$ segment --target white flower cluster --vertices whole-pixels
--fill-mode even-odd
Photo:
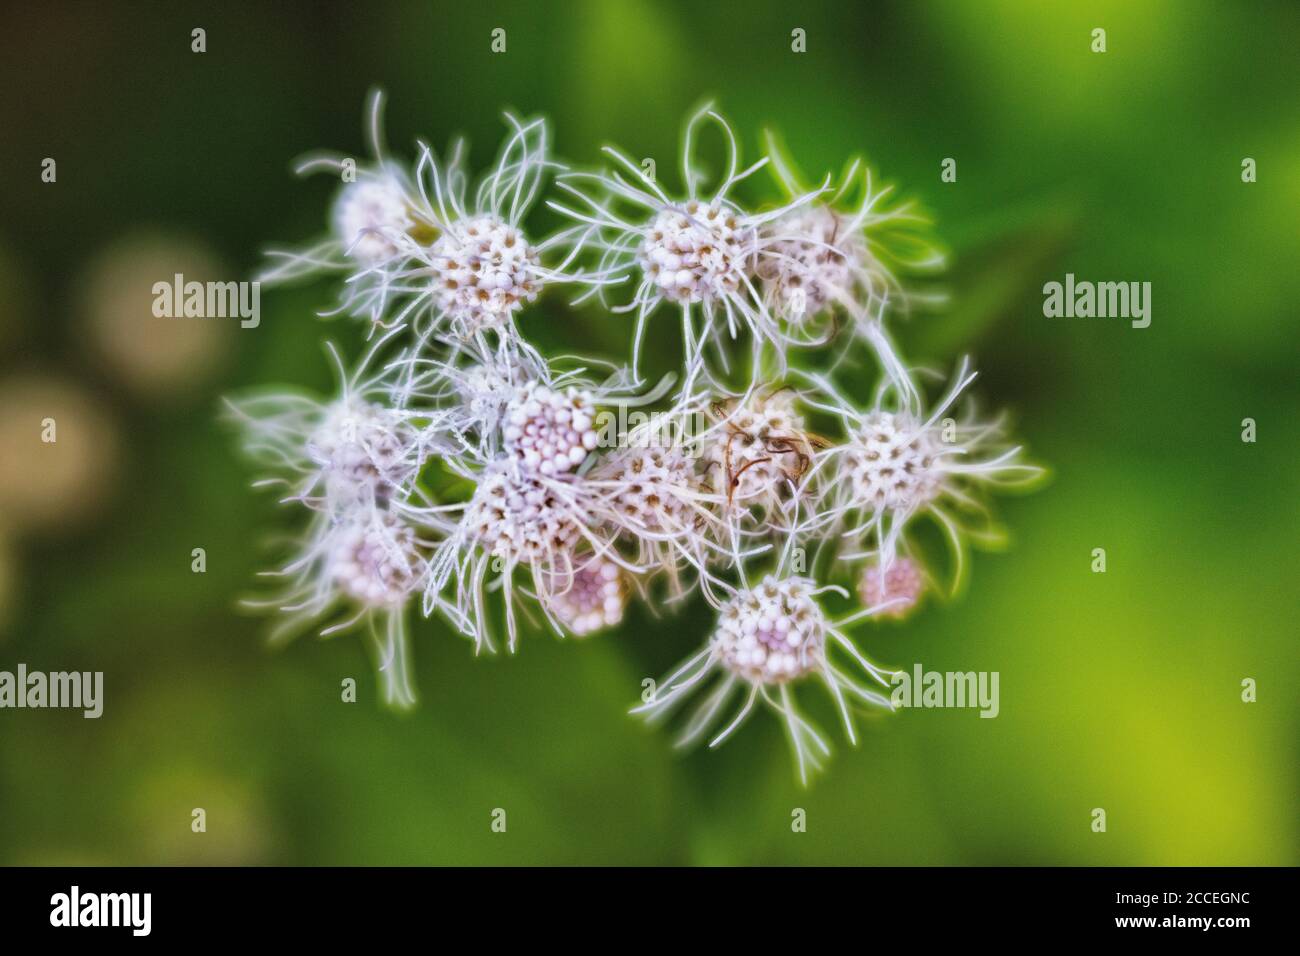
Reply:
[[[998,534],[984,500],[989,489],[1027,483],[1040,472],[1003,439],[1002,422],[977,419],[963,397],[975,375],[964,361],[948,393],[927,409],[918,374],[902,361],[884,325],[889,315],[917,300],[903,281],[939,260],[909,206],[888,206],[868,173],[851,164],[841,186],[804,187],[770,136],[762,159],[742,170],[732,128],[709,107],[686,124],[681,194],[672,194],[616,148],[611,169],[574,171],[550,158],[546,123],[506,116],[510,132],[495,165],[472,186],[458,142],[443,161],[421,143],[413,168],[385,156],[375,96],[369,124],[376,157],[367,165],[322,155],[303,165],[345,171],[329,238],[304,251],[276,253],[266,280],[280,281],[324,270],[345,275],[339,311],[363,319],[371,345],[352,373],[337,359],[341,394],[325,401],[283,391],[231,400],[248,448],[307,517],[307,530],[292,558],[275,574],[289,579],[285,593],[267,603],[284,613],[283,631],[317,620],[328,634],[365,622],[388,703],[414,703],[406,622],[413,604],[491,652],[502,629],[513,652],[525,619],[563,635],[586,636],[622,623],[634,596],[653,614],[697,595],[717,616],[703,647],[650,692],[638,710],[658,719],[700,688],[709,688],[685,725],[681,741],[724,741],[760,702],[781,716],[804,778],[830,747],[796,707],[794,689],[814,681],[829,688],[851,741],[859,707],[889,707],[889,672],[868,660],[849,633],[851,624],[907,617],[929,592],[953,591],[964,573],[966,549]],[[630,364],[541,355],[516,324],[547,287],[563,283],[578,289],[572,304],[599,301],[601,321],[631,324]],[[679,371],[649,389],[640,376],[647,326],[660,311],[677,311],[682,331]],[[951,584],[943,587],[912,531],[923,518],[935,522],[952,545]],[[693,146],[707,122],[722,131],[727,160],[718,184],[706,189]],[[856,349],[880,369],[874,394],[859,401],[834,380]],[[773,168],[782,194],[773,204],[754,209],[735,197],[736,185],[764,166]],[[571,223],[538,242],[523,224],[547,188],[556,191],[547,204]]]

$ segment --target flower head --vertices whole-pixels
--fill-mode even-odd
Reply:
[[[666,207],[657,213],[646,229],[635,257],[645,280],[654,284],[654,294],[677,304],[720,303],[742,291],[757,241],[757,228],[745,222],[738,208],[719,199],[706,203],[692,198],[679,209]]]
[[[902,556],[895,559],[887,568],[878,561],[871,561],[863,569],[859,579],[858,592],[864,607],[880,606],[879,617],[902,619],[910,615],[918,606],[926,588],[925,575],[920,565],[909,557]]]
[[[391,406],[409,420],[437,423],[447,440],[443,455],[454,458],[466,455],[481,463],[493,460],[500,453],[505,419],[514,400],[530,381],[546,379],[549,374],[543,359],[530,352],[517,352],[507,361],[493,353],[480,359],[463,352],[447,357],[406,352],[388,366],[393,380],[388,393]]]
[[[698,460],[679,444],[640,444],[635,441],[610,453],[591,472],[587,481],[600,495],[600,511],[621,542],[634,553],[633,564],[647,574],[663,574],[673,597],[678,599],[689,589],[683,585],[683,571],[695,576],[707,595],[711,595],[709,566],[723,554],[716,543],[719,497],[710,493],[700,473]]]
[[[526,304],[536,299],[544,283],[564,276],[542,265],[543,246],[528,241],[520,223],[539,194],[546,171],[555,165],[548,157],[547,126],[541,118],[524,121],[506,114],[510,132],[493,166],[470,193],[463,141],[454,143],[444,164],[425,143],[418,143],[419,157],[413,169],[387,156],[381,130],[383,95],[375,91],[368,102],[368,133],[373,159],[359,166],[352,157],[322,154],[309,157],[297,166],[300,173],[323,170],[344,176],[344,184],[333,207],[331,236],[306,250],[271,250],[272,266],[261,275],[262,281],[276,284],[323,271],[347,274],[339,312],[368,318],[376,329],[417,324],[421,344],[450,333],[452,343],[476,338],[487,330],[507,339],[515,338],[514,317]]]
[[[768,242],[766,225],[810,201],[820,190],[797,197],[780,208],[757,213],[746,210],[733,196],[734,187],[768,162],[766,158],[741,171],[737,141],[726,121],[708,105],[689,119],[683,140],[682,171],[686,195],[674,198],[625,154],[610,146],[604,150],[623,170],[567,174],[556,185],[578,201],[580,209],[551,201],[550,206],[578,223],[571,233],[575,250],[587,245],[600,253],[600,267],[583,278],[592,285],[588,296],[602,291],[605,285],[634,276],[635,287],[630,300],[613,311],[636,313],[632,367],[637,370],[647,319],[664,302],[681,310],[687,389],[704,368],[704,349],[711,345],[722,351],[725,336],[735,340],[743,327],[750,332],[755,374],[759,374],[757,357],[764,344],[774,344],[777,359],[783,363],[786,342],[756,285],[755,270]],[[727,173],[712,190],[703,189],[693,142],[703,122],[714,122],[723,132],[727,148]],[[579,182],[591,188],[590,194],[578,188]]]
[[[549,567],[568,556],[581,539],[581,528],[564,488],[541,477],[524,472],[512,463],[503,462],[488,469],[479,483],[465,512],[464,523],[475,539],[489,554],[513,564],[543,562]]]
[[[328,636],[362,626],[374,660],[385,703],[400,710],[414,706],[416,699],[408,671],[410,652],[404,616],[411,597],[422,588],[428,567],[414,529],[397,513],[379,509],[356,510],[338,522],[319,514],[312,519],[293,559],[268,575],[286,580],[280,592],[271,598],[245,601],[249,607],[279,611],[281,618],[271,635],[273,641],[282,642],[313,624],[324,624],[320,636]]]
[[[930,221],[912,201],[895,202],[892,186],[879,187],[871,168],[856,158],[849,163],[834,191],[823,192],[813,203],[792,211],[768,225],[764,260],[758,265],[765,295],[774,314],[795,329],[814,337],[824,333],[829,323],[839,318],[862,333],[880,322],[887,307],[906,309],[916,302],[935,302],[935,298],[905,284],[904,279],[931,274],[945,266],[945,256],[929,232]],[[765,140],[773,171],[785,195],[792,198],[807,193],[806,183],[776,136],[769,132]]]
[[[970,407],[953,418],[960,397],[976,376],[965,359],[945,398],[927,413],[922,409],[917,391],[901,391],[887,378],[870,409],[859,411],[821,376],[806,376],[820,386],[820,396],[828,402],[822,409],[839,415],[846,431],[845,440],[818,451],[806,481],[832,475],[836,478],[819,482],[815,523],[822,533],[832,533],[869,547],[879,566],[887,574],[900,552],[909,523],[919,516],[930,516],[944,529],[954,556],[953,591],[964,577],[966,542],[995,543],[1000,536],[984,500],[987,489],[1028,486],[1042,474],[1042,469],[1023,460],[1020,447],[1007,444],[1002,420],[980,421]]]
[[[408,235],[415,225],[406,189],[396,174],[380,170],[344,186],[340,192],[334,208],[333,223],[335,236],[345,254],[367,267],[379,264],[398,256],[401,250],[399,237]]]
[[[374,330],[389,324],[388,311],[406,296],[398,277],[427,237],[431,225],[414,179],[403,164],[386,156],[382,133],[383,94],[375,90],[368,98],[366,132],[373,158],[360,164],[351,156],[321,152],[302,159],[295,170],[300,175],[318,171],[340,177],[343,183],[332,208],[329,236],[304,249],[272,249],[267,253],[270,263],[258,279],[271,286],[322,273],[345,274],[339,306],[325,315],[344,314],[367,319]]]
[[[765,227],[762,256],[757,267],[765,302],[784,334],[790,341],[814,346],[829,343],[843,327],[872,347],[886,375],[900,388],[910,388],[907,372],[884,324],[889,314],[910,311],[914,304],[935,305],[944,302],[944,296],[923,290],[916,281],[943,268],[946,257],[929,233],[930,221],[910,202],[894,203],[892,187],[877,187],[872,170],[856,158],[847,167],[836,190],[819,195],[813,203],[794,209]],[[773,172],[788,198],[806,194],[806,184],[777,138],[769,131],[766,142]]]
[[[795,577],[780,579],[769,575],[756,588],[739,592],[721,608],[713,640],[722,668],[751,683],[778,685],[814,672],[824,652],[828,623],[821,609],[813,598],[815,583],[807,579]]]
[[[537,380],[532,380],[518,390],[507,406],[503,434],[506,453],[517,459],[525,470],[546,475],[561,474],[575,469],[597,445],[600,436],[594,428],[594,412],[590,393],[574,387],[563,390],[553,390]]]
[[[314,623],[324,623],[323,636],[364,623],[388,705],[410,707],[415,699],[406,669],[409,654],[404,619],[411,595],[423,590],[428,569],[422,533],[439,534],[437,515],[416,480],[422,467],[440,446],[436,428],[422,428],[387,404],[384,377],[366,371],[383,339],[379,340],[351,375],[345,372],[335,350],[329,349],[339,368],[340,396],[328,402],[293,393],[274,393],[228,401],[232,416],[243,431],[246,451],[275,473],[258,484],[288,486],[285,502],[307,507],[310,517],[292,559],[270,575],[288,582],[277,596],[248,602],[251,606],[276,609],[284,616],[271,638],[283,639]]]
[[[844,478],[852,485],[854,499],[869,508],[902,512],[923,509],[943,493],[946,474],[942,466],[944,448],[937,429],[925,426],[912,413],[872,410],[863,415],[855,426],[842,450]]]
[[[415,531],[391,513],[376,512],[369,520],[344,522],[330,531],[326,571],[342,593],[360,605],[376,608],[401,608],[421,581],[424,561],[417,547]]]
[[[719,746],[746,720],[759,700],[782,718],[803,782],[831,750],[816,728],[799,712],[792,688],[813,678],[826,685],[836,703],[849,741],[856,742],[851,703],[860,703],[892,710],[889,698],[863,684],[848,671],[854,665],[881,686],[888,687],[890,674],[869,661],[840,628],[877,609],[871,608],[838,622],[831,620],[817,601],[817,595],[834,588],[819,586],[811,579],[779,572],[766,575],[756,586],[738,588],[719,612],[717,625],[706,646],[661,682],[649,702],[634,710],[655,719],[667,714],[693,690],[704,687],[713,677],[713,685],[689,719],[678,741],[680,747],[693,743],[717,725],[728,702],[739,694],[744,701],[725,726],[710,739],[709,747]],[[846,658],[847,664],[838,662],[831,652]]]
[[[614,626],[621,622],[628,599],[627,576],[623,568],[608,559],[593,556],[588,560],[581,560],[566,582],[556,584],[550,591],[550,611],[561,624],[576,636],[583,637]]]
[[[416,168],[424,214],[436,239],[417,248],[401,279],[416,293],[400,316],[414,315],[419,347],[436,339],[455,348],[474,342],[481,350],[489,332],[500,342],[513,342],[519,338],[513,322],[520,310],[537,298],[546,282],[564,280],[562,272],[544,267],[541,255],[552,242],[534,244],[523,231],[522,221],[539,194],[546,172],[556,165],[548,156],[548,128],[541,118],[524,121],[506,113],[511,133],[502,147],[496,163],[471,195],[463,163],[465,151],[463,142],[454,143],[443,165],[428,146],[422,143]]]
[[[507,619],[508,646],[513,652],[517,641],[515,572],[520,569],[543,611],[547,611],[556,593],[568,589],[578,568],[595,557],[618,561],[609,534],[593,516],[596,510],[594,493],[579,476],[568,474],[550,476],[528,471],[512,458],[499,458],[474,475],[477,483],[470,500],[459,507],[461,514],[454,532],[440,542],[432,558],[433,568],[423,597],[426,615],[438,608],[481,648],[492,649],[489,623],[485,615],[484,592],[490,574],[495,576],[504,594]]]
[[[705,446],[713,487],[732,505],[745,509],[751,506],[772,507],[795,485],[811,463],[816,439],[809,435],[796,405],[797,395],[792,389],[755,390],[741,400],[714,403],[711,410],[714,423]]]
[[[527,303],[535,301],[541,288],[539,257],[536,249],[528,243],[521,230],[488,213],[449,224],[429,251],[429,268],[433,278],[436,309],[448,317],[454,325],[470,332],[499,328]]]
[[[757,270],[771,312],[795,329],[813,327],[817,320],[828,316],[837,308],[859,308],[855,292],[864,275],[868,277],[869,252],[862,232],[850,228],[847,218],[827,205],[817,204],[791,211],[768,226],[770,240]]]
[[[291,489],[285,500],[296,500],[337,520],[354,510],[386,506],[392,500],[403,500],[413,493],[415,478],[438,444],[436,430],[418,428],[409,417],[387,405],[387,388],[382,375],[369,374],[366,369],[380,341],[352,375],[347,374],[334,347],[329,348],[338,370],[342,394],[328,402],[301,393],[282,391],[226,401],[230,414],[243,431],[245,451],[275,473],[258,484],[282,484]]]
[[[368,496],[384,502],[395,492],[408,488],[418,473],[427,452],[420,433],[404,416],[387,406],[356,396],[348,396],[324,408],[321,419],[307,440],[306,449],[311,460],[320,468],[327,500],[336,503]]]

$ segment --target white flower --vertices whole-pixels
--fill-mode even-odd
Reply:
[[[917,607],[926,588],[925,575],[920,565],[909,557],[901,556],[894,559],[887,568],[879,561],[869,562],[863,569],[859,579],[858,590],[862,603],[867,607],[880,606],[879,616],[888,618],[901,619],[911,614]]]
[[[755,284],[754,271],[766,242],[764,226],[814,198],[819,190],[797,198],[780,208],[755,214],[744,209],[731,195],[735,186],[767,163],[766,158],[741,171],[735,137],[724,119],[707,105],[690,119],[684,136],[682,162],[686,196],[673,199],[627,155],[609,146],[604,151],[627,172],[575,173],[560,177],[556,184],[583,205],[579,210],[552,201],[548,205],[577,222],[575,249],[587,246],[600,252],[600,267],[580,280],[593,286],[579,301],[632,274],[638,277],[631,300],[613,311],[636,313],[632,365],[636,371],[648,318],[663,301],[677,306],[681,311],[686,370],[684,387],[689,388],[704,367],[704,349],[711,344],[721,351],[724,334],[735,340],[743,326],[749,330],[754,358],[766,342],[777,346],[777,359],[784,361],[784,338]],[[723,131],[728,146],[727,173],[713,191],[703,190],[693,151],[693,140],[702,122],[713,120]],[[574,185],[583,181],[593,186],[595,195],[588,195]]]
[[[704,515],[697,505],[706,500],[694,461],[679,448],[651,446],[644,447],[632,446],[611,454],[591,477],[609,490],[610,505],[627,525],[640,531],[678,536],[697,525]]]
[[[758,267],[767,303],[773,313],[797,329],[816,328],[816,320],[825,317],[836,308],[857,309],[861,306],[855,294],[863,280],[870,284],[869,253],[862,232],[851,228],[847,218],[828,206],[820,204],[791,211],[767,227],[771,240]]]
[[[291,490],[284,501],[305,506],[309,518],[295,558],[271,575],[289,580],[280,596],[248,603],[282,612],[282,620],[272,633],[273,641],[288,637],[314,622],[328,622],[340,608],[350,608],[350,617],[325,627],[321,634],[336,633],[364,621],[388,705],[409,708],[415,700],[406,668],[409,654],[403,619],[412,594],[423,590],[428,567],[423,551],[427,546],[412,523],[418,512],[429,520],[419,529],[438,534],[439,517],[415,482],[421,468],[437,445],[436,429],[423,429],[384,403],[387,389],[382,376],[367,375],[366,367],[384,342],[381,338],[349,377],[335,351],[329,349],[339,367],[342,395],[327,404],[305,395],[283,393],[262,395],[227,402],[244,433],[246,451],[279,474],[257,484],[284,484]]]
[[[945,472],[941,466],[944,449],[937,430],[925,425],[910,412],[868,411],[856,424],[842,450],[841,476],[851,484],[853,500],[872,510],[915,511],[924,508],[942,494]]]
[[[489,575],[495,575],[504,596],[509,650],[515,650],[517,642],[515,570],[522,569],[543,611],[547,611],[556,591],[566,589],[577,568],[592,555],[618,562],[607,532],[593,515],[598,507],[593,492],[582,479],[569,473],[552,477],[522,469],[517,461],[508,457],[497,460],[472,477],[478,482],[470,500],[460,507],[460,521],[454,532],[439,544],[432,559],[433,570],[423,595],[426,615],[438,608],[481,648],[493,649],[484,598]],[[587,557],[576,557],[583,548]]]
[[[401,250],[398,237],[406,235],[414,226],[405,188],[395,175],[381,173],[361,179],[344,186],[336,202],[333,219],[335,233],[346,254],[369,266],[375,265],[398,255]]]
[[[573,387],[563,390],[553,390],[535,379],[518,390],[506,409],[503,431],[503,442],[506,453],[517,460],[525,471],[549,476],[574,470],[597,445],[599,437],[594,427],[594,412],[590,393]]]
[[[403,166],[386,156],[381,129],[383,94],[373,90],[367,103],[367,134],[373,159],[360,164],[351,156],[320,153],[305,158],[295,168],[299,175],[320,171],[343,178],[343,185],[332,208],[329,237],[302,250],[271,249],[267,254],[272,263],[257,278],[268,285],[285,283],[320,273],[346,274],[338,307],[325,315],[344,314],[368,319],[374,329],[388,324],[387,316],[393,305],[407,294],[398,278],[433,228],[416,184]]]
[[[812,597],[814,582],[800,578],[777,579],[769,575],[757,588],[739,593],[721,609],[717,628],[712,639],[722,666],[733,674],[751,683],[776,685],[805,675],[815,670],[825,649],[827,623],[820,608]]]
[[[491,469],[483,476],[465,513],[464,524],[487,552],[512,564],[545,560],[550,563],[560,556],[569,554],[581,539],[580,527],[563,490],[538,476],[521,473],[513,464],[501,463]]]
[[[714,489],[726,497],[727,503],[744,511],[752,506],[770,509],[778,507],[781,499],[793,489],[811,464],[815,439],[809,435],[796,405],[797,395],[793,390],[779,388],[771,390],[755,390],[740,400],[716,403],[711,409],[714,423],[705,442],[705,452]]]
[[[565,582],[556,582],[550,590],[549,609],[556,619],[576,636],[583,637],[618,624],[622,620],[628,597],[626,573],[617,563],[604,558],[592,556],[585,560],[579,559],[579,564]]]
[[[815,598],[834,587],[821,587],[808,578],[777,573],[765,576],[755,587],[738,589],[718,613],[718,624],[706,646],[661,682],[650,701],[634,710],[656,720],[669,712],[688,694],[716,677],[714,684],[688,720],[677,745],[688,746],[715,727],[729,701],[740,691],[744,701],[725,726],[710,739],[709,747],[719,746],[744,722],[760,699],[783,719],[803,783],[831,750],[814,726],[799,714],[791,687],[806,679],[817,679],[827,687],[838,708],[849,742],[856,742],[851,701],[893,710],[889,697],[860,683],[845,668],[855,664],[872,680],[887,689],[891,674],[866,659],[841,628],[878,609],[870,608],[837,623],[829,619]],[[837,663],[830,651],[845,655],[849,664]]]
[[[429,251],[427,259],[433,285],[436,309],[467,333],[500,328],[526,304],[537,299],[542,283],[538,252],[527,240],[520,229],[502,220],[493,212],[448,223]]]
[[[632,394],[626,371],[616,368],[600,383],[585,378],[585,366],[560,371],[527,347],[504,354],[492,353],[478,361],[463,350],[446,359],[408,354],[388,366],[395,379],[391,399],[403,415],[418,421],[437,424],[433,436],[442,439],[440,450],[446,460],[460,462],[454,469],[465,476],[502,458],[513,460],[522,471],[550,476],[574,472],[603,444],[613,444],[611,429],[617,415],[604,409],[607,404],[651,401],[659,396],[655,391],[641,398]]]
[[[381,338],[350,377],[332,345],[328,348],[339,369],[341,396],[327,403],[301,393],[277,392],[226,401],[232,416],[244,431],[244,449],[259,462],[272,468],[277,474],[257,484],[286,484],[291,492],[285,497],[337,517],[359,505],[387,505],[390,501],[404,500],[412,494],[416,476],[438,443],[437,430],[418,428],[409,417],[387,405],[387,388],[382,375],[367,375],[366,367],[385,340]]]
[[[345,502],[349,499],[368,496],[384,502],[395,492],[403,492],[416,477],[425,455],[420,433],[399,413],[380,404],[354,396],[348,396],[325,408],[320,424],[314,429],[307,443],[307,453],[322,471],[327,499],[333,502]]]
[[[514,317],[524,305],[535,300],[545,282],[565,277],[542,266],[541,255],[547,244],[531,244],[521,229],[521,221],[538,196],[546,171],[554,165],[547,156],[547,127],[542,119],[523,121],[505,114],[510,131],[494,166],[470,194],[468,174],[463,167],[465,143],[454,142],[444,166],[425,143],[418,143],[419,157],[412,172],[386,155],[381,132],[382,94],[376,91],[370,97],[368,135],[374,160],[359,166],[350,156],[314,155],[298,165],[299,174],[323,169],[346,179],[333,208],[331,237],[306,250],[271,250],[272,265],[259,277],[266,283],[285,282],[319,272],[347,273],[338,312],[367,317],[375,327],[401,327],[414,323],[421,346],[448,333],[456,343],[490,330],[505,338],[515,338]],[[553,238],[561,245],[566,241],[563,234]]]
[[[871,169],[856,159],[849,164],[837,190],[766,225],[758,268],[765,302],[792,344],[820,345],[829,342],[843,326],[867,341],[875,352],[884,372],[903,388],[909,387],[905,368],[884,326],[890,312],[910,310],[914,304],[933,306],[944,303],[945,296],[921,290],[902,280],[931,274],[945,266],[945,255],[928,233],[929,221],[911,202],[891,203],[892,187],[877,188]],[[767,133],[767,148],[773,169],[787,196],[793,199],[808,191],[774,135]]]
[[[412,590],[421,582],[423,560],[416,546],[415,532],[389,512],[376,512],[371,520],[343,523],[330,532],[326,571],[342,592],[360,605],[378,608],[391,608],[404,606]]]
[[[423,142],[415,173],[421,197],[421,211],[436,237],[431,244],[414,249],[411,265],[400,277],[405,287],[416,293],[397,316],[399,324],[414,316],[418,348],[436,339],[454,349],[471,345],[484,352],[490,332],[497,342],[516,342],[515,316],[526,304],[535,301],[546,282],[566,280],[560,269],[547,269],[540,260],[547,247],[565,242],[563,234],[540,244],[532,243],[522,230],[522,220],[537,199],[548,170],[557,166],[548,156],[548,125],[540,118],[524,121],[505,113],[510,132],[494,164],[471,195],[468,176],[462,166],[465,151],[464,142],[455,142],[444,165]]]
[[[437,423],[447,440],[442,451],[445,456],[467,455],[480,463],[491,461],[500,455],[505,418],[515,397],[530,381],[545,378],[549,374],[544,361],[529,350],[515,352],[508,360],[491,354],[480,360],[463,351],[446,358],[417,352],[404,354],[388,366],[394,380],[390,393],[392,405],[409,419]]]
[[[893,203],[862,164],[851,163],[837,190],[804,187],[771,136],[766,157],[742,169],[736,137],[720,115],[705,106],[684,127],[680,191],[671,192],[625,153],[607,147],[613,169],[558,177],[567,204],[548,203],[572,222],[548,237],[529,236],[523,224],[554,170],[546,121],[505,116],[509,131],[491,168],[472,178],[463,140],[439,156],[422,142],[413,168],[386,156],[380,131],[381,96],[370,99],[371,160],[316,155],[299,166],[342,174],[343,185],[329,213],[329,236],[310,249],[278,253],[263,280],[280,282],[324,270],[345,275],[339,311],[368,319],[377,338],[352,374],[340,372],[340,393],[329,400],[279,392],[231,402],[250,450],[307,520],[294,556],[274,574],[289,583],[269,604],[283,614],[278,635],[315,623],[327,634],[364,624],[388,703],[413,704],[404,616],[415,594],[426,617],[438,613],[480,649],[493,650],[493,620],[503,612],[509,651],[517,650],[518,619],[578,638],[621,624],[633,592],[657,612],[699,592],[718,614],[704,647],[666,678],[638,710],[656,720],[702,688],[679,741],[724,742],[761,703],[782,719],[803,781],[831,748],[796,706],[795,690],[811,682],[827,688],[851,743],[860,706],[890,709],[890,673],[864,656],[846,630],[858,620],[909,616],[933,586],[912,522],[929,516],[948,534],[960,582],[966,544],[996,538],[985,492],[1028,483],[1041,473],[1004,439],[1001,420],[984,421],[958,401],[974,377],[964,362],[947,396],[929,409],[885,326],[888,318],[924,299],[912,279],[943,261],[911,205]],[[545,357],[522,336],[517,322],[547,286],[563,282],[583,286],[575,305],[626,282],[627,296],[612,311],[634,315],[630,369],[592,358]],[[826,365],[855,368],[851,347],[872,354],[882,382],[866,409],[840,393],[826,374],[799,369],[791,350],[829,345],[843,329],[851,333]],[[644,391],[638,370],[648,323],[662,306],[681,316],[683,369]],[[786,194],[775,207],[745,205],[736,186],[769,162]],[[721,130],[725,148],[720,174],[707,185],[695,149],[705,127]],[[862,605],[845,616],[827,610],[850,598],[852,586]],[[678,384],[668,411],[645,415]],[[836,442],[817,435],[829,417]]]
[[[588,475],[588,485],[600,492],[599,512],[618,533],[620,541],[635,552],[634,565],[648,573],[656,572],[666,576],[671,597],[679,600],[693,583],[682,584],[682,572],[689,572],[712,601],[710,564],[726,554],[715,542],[719,521],[717,514],[721,499],[709,492],[699,472],[699,462],[678,445],[631,444],[617,449],[600,462]]]
[[[911,202],[893,203],[893,186],[877,187],[872,170],[856,158],[848,166],[836,191],[769,224],[763,262],[758,265],[766,297],[775,315],[810,335],[817,334],[837,312],[859,327],[879,322],[887,302],[902,309],[917,301],[933,303],[939,300],[905,287],[899,276],[929,274],[944,267],[945,255],[929,234],[930,221]],[[765,141],[773,169],[787,197],[794,198],[808,191],[785,151],[769,131]]]
[[[871,552],[887,572],[898,555],[909,523],[921,514],[933,518],[944,530],[954,556],[953,591],[964,578],[966,542],[997,543],[1000,535],[983,500],[985,489],[1025,487],[1037,479],[1043,470],[1022,460],[1020,447],[1006,444],[1001,420],[979,421],[970,411],[953,418],[955,404],[976,376],[964,359],[946,397],[926,414],[914,389],[904,392],[886,379],[872,407],[860,412],[825,379],[811,374],[804,376],[819,385],[827,404],[817,406],[840,417],[846,432],[845,441],[818,451],[803,485],[818,488],[813,529],[871,545]]]
[[[692,198],[680,208],[666,208],[657,213],[644,233],[636,258],[644,277],[656,287],[653,293],[678,304],[719,303],[741,291],[757,241],[757,228],[741,220],[743,215],[738,208],[719,199],[704,203]]]
[[[361,626],[367,637],[386,705],[402,710],[416,703],[408,670],[410,653],[404,614],[412,594],[423,588],[428,566],[413,528],[395,513],[373,508],[358,508],[338,522],[318,513],[309,525],[296,558],[269,576],[287,578],[286,587],[274,598],[245,602],[248,606],[279,611],[282,616],[271,635],[273,642],[283,642],[313,623],[327,623],[320,633],[324,637]]]

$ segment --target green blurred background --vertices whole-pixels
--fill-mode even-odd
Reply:
[[[40,4],[6,11],[0,39],[0,668],[104,670],[105,715],[96,722],[67,711],[0,711],[0,863],[433,863],[1296,864],[1297,374],[1297,201],[1300,197],[1300,6],[1286,3],[1134,2],[916,2],[842,6],[588,1],[571,3],[122,5]],[[479,165],[495,153],[503,107],[551,115],[563,157],[591,163],[605,141],[652,158],[673,182],[682,114],[713,95],[756,157],[759,129],[774,124],[809,172],[835,168],[857,150],[931,210],[953,255],[947,312],[913,318],[899,333],[908,358],[944,365],[970,350],[982,371],[979,393],[1014,410],[1018,431],[1055,477],[1039,494],[999,502],[1013,541],[1007,554],[977,555],[969,593],[903,624],[858,631],[863,647],[884,663],[1001,672],[1001,716],[981,721],[974,711],[910,711],[866,722],[859,747],[839,746],[826,776],[800,790],[777,721],[762,714],[721,750],[683,755],[625,714],[645,676],[657,676],[703,638],[708,618],[697,604],[675,625],[634,610],[623,631],[582,642],[529,638],[515,658],[479,659],[435,622],[414,622],[420,709],[403,718],[381,710],[360,641],[302,639],[278,654],[263,646],[264,621],[234,611],[291,516],[258,492],[216,414],[222,393],[274,381],[330,388],[323,337],[357,350],[357,329],[312,318],[334,298],[329,282],[264,294],[262,327],[152,320],[148,286],[173,272],[249,275],[269,242],[301,242],[324,231],[331,183],[291,177],[290,161],[320,146],[363,154],[361,104],[372,84],[389,91],[388,138],[395,151],[468,133]],[[1081,279],[1152,281],[1153,323],[1043,318],[1041,286],[1069,271]],[[590,310],[573,314],[554,295],[523,322],[539,341],[625,355],[628,323]],[[59,443],[39,443],[44,416],[58,418]],[[360,702],[339,702],[342,678],[358,679]],[[491,28],[507,28],[507,53],[489,52]],[[1108,30],[1108,53],[1090,53],[1092,28]],[[958,182],[939,182],[942,158],[957,158]],[[192,807],[207,809],[208,833],[190,832]],[[191,28],[207,29],[207,53],[190,52]],[[1242,158],[1258,161],[1258,183],[1240,181]],[[45,156],[57,159],[57,183],[39,182]],[[1108,811],[1108,833],[1091,832],[1093,807]],[[1108,573],[1090,573],[1095,547],[1107,549]],[[489,831],[495,807],[507,809],[508,833]],[[1244,677],[1258,681],[1258,703],[1240,701]],[[207,549],[207,573],[190,572],[194,547]],[[807,53],[790,52],[793,28],[807,30]],[[1240,441],[1244,417],[1258,421],[1258,442]],[[807,833],[791,832],[794,807],[808,810]]]

